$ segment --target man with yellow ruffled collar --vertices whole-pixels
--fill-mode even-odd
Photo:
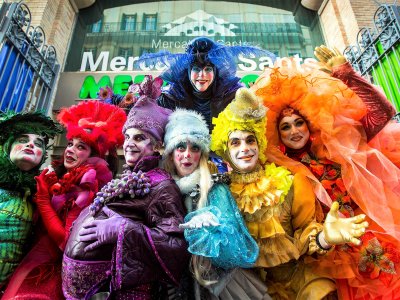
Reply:
[[[267,142],[265,138],[266,123],[265,108],[250,90],[243,88],[237,91],[235,98],[218,117],[213,119],[214,128],[211,137],[211,149],[228,161],[233,170],[230,174],[231,182],[230,188],[250,232],[259,245],[260,251],[255,267],[260,268],[269,288],[268,292],[275,299],[328,299],[335,296],[336,287],[333,279],[316,275],[303,261],[303,255],[316,255],[326,253],[332,246],[349,242],[356,244],[360,243],[359,237],[364,233],[368,223],[364,221],[365,215],[359,215],[352,218],[339,218],[338,213],[338,203],[333,204],[324,224],[317,223],[315,219],[315,197],[310,183],[307,178],[300,174],[292,175],[286,168],[276,166],[272,163],[268,163],[264,153]]]

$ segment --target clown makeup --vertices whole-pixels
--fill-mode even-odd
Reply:
[[[215,76],[213,67],[209,65],[207,65],[203,67],[195,65],[194,64],[191,68],[190,75],[190,79],[195,88],[200,92],[205,92],[210,86],[214,80],[214,76]]]
[[[10,160],[20,169],[24,171],[28,171],[38,166],[42,160],[44,154],[45,144],[44,138],[36,134],[24,134],[17,137],[11,146],[10,156]]]
[[[238,130],[234,130],[229,136],[228,147],[230,158],[232,162],[239,171],[247,173],[251,172],[255,169],[258,162],[259,154],[258,142],[253,132]]]
[[[178,176],[181,177],[187,176],[194,172],[198,168],[201,155],[201,150],[199,146],[195,144],[188,142],[182,142],[177,145],[172,154],[172,159]]]
[[[123,146],[125,160],[128,166],[134,167],[139,160],[145,156],[149,156],[154,154],[154,146],[150,137],[146,133],[139,129],[134,128],[130,128],[126,130],[125,135],[125,140]]]
[[[69,139],[67,146],[67,147],[64,152],[64,165],[67,170],[77,167],[81,165],[90,157],[91,153],[91,147],[80,139],[78,138],[74,138],[70,140]]]
[[[293,149],[300,149],[304,147],[308,141],[310,136],[310,132],[308,126],[306,122],[303,118],[296,114],[292,114],[291,116],[286,116],[282,118],[279,124],[279,131],[282,143],[287,147]]]

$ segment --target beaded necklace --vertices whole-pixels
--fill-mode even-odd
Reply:
[[[132,199],[138,196],[142,197],[150,193],[150,186],[151,188],[150,178],[145,175],[147,174],[139,170],[138,172],[134,172],[130,170],[125,170],[122,175],[120,179],[114,179],[102,188],[100,192],[98,192],[94,201],[90,206],[89,210],[92,216],[94,215],[106,204],[117,198],[122,198],[126,195],[129,195]]]

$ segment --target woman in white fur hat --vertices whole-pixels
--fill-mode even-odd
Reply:
[[[166,128],[165,139],[165,151],[163,155],[163,167],[171,173],[181,191],[184,196],[185,205],[189,214],[185,218],[185,223],[180,226],[185,229],[185,237],[189,245],[188,251],[193,254],[191,264],[191,268],[197,282],[207,289],[201,288],[195,283],[195,292],[196,298],[200,298],[200,294],[207,293],[210,299],[226,298],[227,293],[236,295],[242,299],[250,298],[255,299],[259,298],[267,292],[265,287],[256,289],[250,284],[242,289],[236,284],[231,284],[238,280],[251,283],[245,279],[244,271],[238,272],[236,268],[251,268],[258,256],[259,249],[247,229],[226,183],[226,177],[216,174],[211,176],[208,161],[210,139],[208,127],[204,119],[199,113],[178,108],[169,118]],[[252,278],[256,277],[246,271],[247,276]]]

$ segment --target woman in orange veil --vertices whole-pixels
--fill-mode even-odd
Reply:
[[[400,251],[400,169],[383,152],[375,148],[382,144],[376,143],[372,146],[368,144],[385,126],[396,112],[384,95],[357,74],[343,56],[336,50],[322,46],[317,48],[315,53],[331,76],[319,70],[304,72],[288,68],[267,69],[252,88],[268,108],[267,138],[269,142],[266,154],[269,160],[287,167],[294,173],[300,172],[308,177],[313,185],[315,193],[323,208],[330,207],[332,200],[340,202],[340,210],[346,217],[365,212],[370,224],[369,231],[364,235],[361,246],[346,245],[338,247],[328,255],[308,262],[314,265],[317,272],[336,278],[337,287],[340,299],[400,299]],[[296,132],[291,142],[301,142],[300,147],[290,148],[290,142],[283,143],[292,129]]]

